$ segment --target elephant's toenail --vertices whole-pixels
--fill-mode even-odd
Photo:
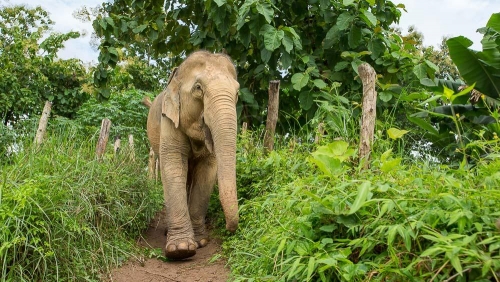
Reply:
[[[175,252],[176,250],[176,246],[174,245],[168,245],[167,248],[167,252],[171,253],[169,252]]]
[[[203,247],[207,245],[208,244],[208,240],[206,239],[201,239],[199,243],[200,247]]]
[[[197,249],[197,246],[192,244],[189,245],[189,250],[192,251]]]
[[[188,244],[184,242],[180,243],[179,243],[177,247],[178,247],[179,250],[188,250]]]

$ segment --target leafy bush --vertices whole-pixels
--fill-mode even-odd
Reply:
[[[66,41],[81,36],[78,32],[71,31],[63,34],[50,32],[53,24],[47,12],[41,7],[30,8],[25,5],[6,5],[1,2],[0,7],[0,65],[0,120],[5,124],[13,124],[28,117],[38,116],[42,111],[46,100],[53,102],[52,113],[70,118],[74,116],[80,105],[90,97],[83,87],[89,75],[82,62],[76,59],[63,60],[56,57],[58,52],[63,47]]]
[[[107,118],[111,120],[112,124],[110,134],[111,138],[120,134],[122,139],[126,139],[129,134],[133,135],[137,145],[145,157],[149,151],[149,142],[146,135],[146,125],[148,113],[148,108],[144,106],[141,102],[145,95],[152,97],[150,93],[138,90],[129,90],[118,93],[114,93],[107,101],[99,101],[94,97],[81,106],[77,114],[76,122],[84,127],[86,132],[91,135],[98,134],[103,119]]]
[[[52,128],[59,133],[50,136],[39,150],[32,150],[29,146],[15,155],[12,164],[1,167],[0,194],[0,260],[1,266],[0,281],[52,281],[97,280],[102,273],[108,272],[110,268],[124,261],[130,256],[136,243],[129,238],[136,238],[146,227],[156,211],[161,208],[162,191],[147,180],[143,164],[131,160],[125,157],[119,157],[101,162],[95,160],[95,142],[79,138],[78,128],[60,124]]]
[[[363,172],[357,171],[355,166],[350,165],[349,157],[352,152],[340,141],[321,148],[309,157],[326,175],[306,164],[304,155],[291,153],[283,149],[273,153],[282,158],[294,159],[308,175],[297,176],[292,182],[275,183],[279,188],[244,202],[240,209],[240,228],[236,235],[228,238],[224,245],[235,281],[414,281],[443,280],[453,278],[457,281],[478,281],[482,279],[497,279],[500,268],[500,233],[495,227],[495,222],[500,216],[498,187],[500,183],[500,159],[498,155],[479,161],[474,170],[451,170],[448,166],[432,163],[407,162],[387,151],[372,161],[372,169]],[[283,174],[289,168],[283,167],[278,173]],[[259,180],[255,180],[253,186],[259,186]]]

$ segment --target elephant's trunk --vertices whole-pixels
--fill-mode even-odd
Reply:
[[[239,217],[238,214],[238,205],[236,187],[236,140],[237,132],[236,109],[234,100],[235,95],[217,95],[206,105],[205,112],[205,117],[207,124],[210,129],[213,139],[213,147],[217,162],[217,174],[220,200],[225,215],[226,225],[226,229],[231,232],[235,232],[238,226]]]

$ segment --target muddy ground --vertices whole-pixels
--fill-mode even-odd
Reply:
[[[121,267],[112,271],[109,277],[109,281],[120,282],[189,282],[193,281],[208,282],[224,282],[228,280],[229,276],[229,269],[225,267],[226,261],[220,256],[221,250],[221,241],[212,237],[211,240],[207,246],[198,250],[195,256],[189,259],[181,261],[166,261],[159,259],[147,259],[142,262],[137,259],[132,259]],[[160,213],[150,224],[150,227],[138,242],[143,247],[154,249],[163,249],[166,237],[164,233],[166,227],[163,219],[164,213]]]

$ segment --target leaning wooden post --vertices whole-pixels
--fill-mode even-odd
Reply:
[[[109,136],[110,129],[111,125],[111,121],[107,118],[106,118],[102,120],[102,123],[99,138],[97,143],[96,152],[96,153],[98,160],[102,160],[102,156],[104,155]]]
[[[370,167],[370,162],[371,147],[373,142],[376,117],[376,102],[377,94],[375,90],[376,76],[375,70],[367,63],[363,63],[358,67],[358,71],[363,84],[362,116],[360,136],[359,153],[359,159],[360,163],[363,162],[363,168],[366,169]]]
[[[46,101],[41,117],[39,122],[39,126],[36,134],[34,142],[36,147],[38,147],[43,141],[43,140],[46,130],[51,110],[52,103],[50,101]]]
[[[269,93],[268,109],[266,125],[266,129],[264,139],[264,151],[269,152],[273,150],[274,146],[274,136],[278,117],[279,107],[279,92],[280,80],[274,80],[269,83],[268,95]]]
[[[116,135],[115,138],[114,147],[114,151],[115,155],[119,155],[118,154],[120,150],[121,142],[121,137],[120,135]]]
[[[247,122],[243,122],[241,129],[241,133],[243,136],[247,136],[246,135],[247,132],[248,126]]]
[[[319,144],[320,143],[322,138],[324,135],[325,131],[324,127],[324,123],[322,122],[318,124],[318,129],[316,133],[315,140],[315,144]]]
[[[156,161],[155,154],[152,147],[151,146],[149,154],[148,167],[148,178],[152,180],[153,179],[155,179],[156,169]]]
[[[135,156],[134,143],[134,139],[132,134],[129,134],[128,138],[129,142],[129,156],[132,161],[135,161]]]

